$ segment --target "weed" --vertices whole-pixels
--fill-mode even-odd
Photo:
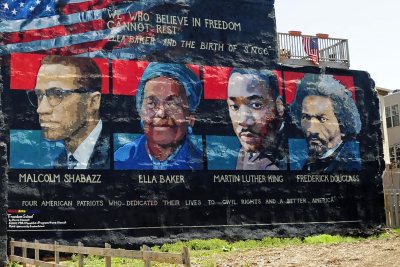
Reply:
[[[358,242],[367,238],[352,237],[322,234],[313,236],[305,237],[304,239],[296,238],[288,238],[266,237],[260,240],[251,240],[232,242],[231,243],[220,239],[210,239],[206,240],[200,239],[196,239],[188,241],[181,241],[174,243],[157,246],[152,247],[152,251],[168,252],[177,253],[181,253],[184,246],[189,248],[193,265],[205,267],[214,267],[217,265],[215,259],[217,258],[220,260],[229,256],[231,252],[270,247],[289,246],[303,244],[324,244],[341,243]],[[112,266],[119,267],[123,267],[127,266],[134,267],[142,267],[144,261],[118,258],[112,258]],[[93,267],[104,266],[104,258],[93,256],[89,256],[84,259],[85,265]],[[375,236],[372,236],[367,239],[386,238],[400,233],[400,229],[393,229],[395,230]],[[78,259],[78,255],[72,255],[72,261],[62,263],[69,266],[77,266]],[[152,266],[159,267],[174,266],[160,263],[152,262]],[[7,267],[16,267],[20,265],[10,265]]]
[[[321,234],[323,235],[319,235],[307,237],[304,238],[304,243],[309,244],[329,244],[334,243],[334,244],[338,243],[342,243],[357,242],[361,240],[361,238],[351,237],[342,236],[336,235],[331,236],[333,235]]]
[[[20,265],[16,262],[12,262],[8,263],[7,267],[19,267]]]

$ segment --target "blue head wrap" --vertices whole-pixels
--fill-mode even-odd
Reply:
[[[163,63],[159,63],[153,62],[148,65],[143,74],[139,83],[136,94],[136,108],[139,113],[143,102],[144,90],[145,84],[150,80],[159,77],[168,77],[173,79],[179,82],[184,88],[188,99],[189,109],[193,113],[199,105],[202,93],[202,86],[201,82],[197,76],[189,68],[182,64]]]

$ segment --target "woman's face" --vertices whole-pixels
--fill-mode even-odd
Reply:
[[[148,81],[145,85],[144,90],[143,102],[141,109],[141,118],[144,123],[144,132],[148,142],[163,146],[176,146],[186,135],[189,122],[189,115],[188,100],[183,86],[176,80],[166,77],[158,77]]]

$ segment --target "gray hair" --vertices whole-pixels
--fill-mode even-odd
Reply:
[[[361,129],[361,122],[359,113],[355,104],[352,98],[352,93],[348,90],[338,80],[334,79],[333,75],[319,74],[314,74],[306,73],[297,87],[295,99],[290,107],[289,114],[294,124],[301,130],[302,105],[304,98],[308,96],[318,96],[327,97],[331,99],[336,117],[339,122],[341,133],[347,136],[353,136],[358,134]]]

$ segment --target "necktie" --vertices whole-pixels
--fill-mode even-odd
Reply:
[[[68,169],[74,169],[76,167],[79,162],[77,161],[73,155],[70,155],[68,158]]]

